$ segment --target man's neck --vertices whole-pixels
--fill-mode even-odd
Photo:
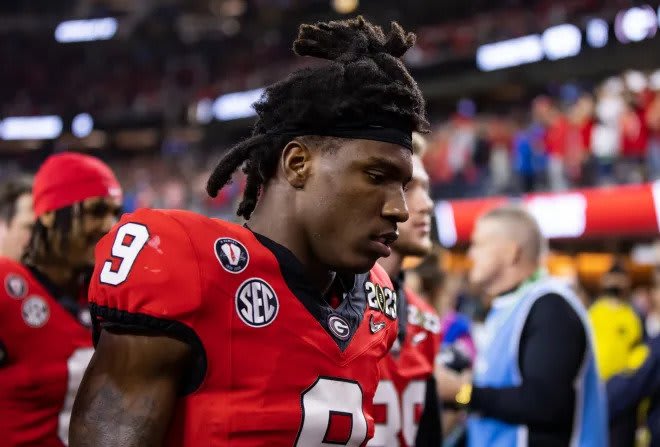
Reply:
[[[77,296],[80,291],[78,288],[76,274],[70,266],[65,266],[53,264],[36,263],[33,267],[35,268],[44,275],[62,292],[73,297]]]
[[[497,297],[507,293],[513,291],[533,275],[537,268],[536,266],[525,266],[523,267],[518,267],[512,268],[501,274],[497,281],[488,288],[487,293],[489,301],[491,301]]]
[[[288,205],[277,196],[276,185],[270,185],[264,192],[248,223],[251,230],[274,241],[290,250],[303,265],[310,277],[311,282],[321,291],[328,291],[336,274],[325,266],[311,258],[309,248],[305,242],[294,219],[282,212]],[[286,197],[283,193],[280,197]]]
[[[386,272],[390,278],[397,278],[401,272],[402,268],[403,260],[403,256],[398,252],[393,249],[389,257],[379,259],[378,262],[383,268]]]

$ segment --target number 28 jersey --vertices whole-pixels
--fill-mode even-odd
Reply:
[[[166,333],[189,343],[195,355],[194,368],[189,369],[166,440],[171,446],[329,446],[336,445],[363,446],[373,435],[372,401],[379,379],[378,362],[388,351],[396,336],[396,295],[385,272],[376,265],[371,272],[334,282],[344,297],[337,309],[328,306],[306,277],[302,266],[288,249],[241,226],[182,211],[142,210],[127,216],[97,245],[97,263],[89,294],[96,338],[102,328],[141,327]]]

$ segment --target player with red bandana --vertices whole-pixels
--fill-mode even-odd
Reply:
[[[0,444],[9,447],[29,446],[60,447],[67,444],[70,415],[77,389],[93,350],[86,301],[86,284],[93,265],[95,244],[115,224],[120,208],[121,191],[115,176],[105,164],[94,157],[71,153],[65,153],[48,158],[36,174],[33,188],[36,222],[22,263],[6,258],[0,258]]]
[[[361,19],[301,26],[294,48],[298,54],[328,59],[326,66],[296,71],[286,79],[267,88],[255,107],[258,117],[251,137],[226,152],[209,180],[207,190],[214,197],[241,165],[248,178],[238,214],[248,220],[244,226],[180,211],[141,210],[127,217],[97,246],[97,262],[90,293],[97,351],[88,368],[75,404],[71,432],[72,446],[211,446],[364,446],[373,434],[372,400],[378,383],[378,362],[388,351],[397,335],[397,297],[385,272],[375,264],[378,258],[389,255],[398,224],[409,218],[403,191],[412,174],[412,130],[427,130],[422,94],[399,59],[415,40],[395,23],[387,35],[379,28]]]
[[[413,140],[413,176],[406,192],[406,199],[410,216],[408,221],[399,225],[400,237],[392,246],[392,255],[379,261],[394,283],[399,301],[399,338],[392,351],[380,364],[381,379],[374,399],[375,436],[369,443],[369,447],[404,447],[421,446],[438,447],[442,440],[440,406],[433,374],[436,357],[440,341],[440,322],[436,310],[408,288],[403,287],[402,263],[405,256],[423,256],[429,253],[432,247],[430,236],[433,203],[429,195],[429,177],[424,168],[421,159],[424,147],[424,141],[421,135],[415,134]]]

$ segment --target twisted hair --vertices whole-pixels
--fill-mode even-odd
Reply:
[[[372,24],[360,16],[355,19],[322,23],[300,25],[298,36],[293,45],[294,52],[301,56],[311,56],[331,61],[323,67],[298,70],[283,80],[268,87],[260,99],[254,105],[257,117],[251,136],[228,150],[220,160],[207,182],[207,191],[213,198],[230,181],[234,172],[242,165],[247,178],[246,188],[236,214],[248,220],[256,205],[263,185],[273,176],[282,151],[293,136],[282,132],[292,129],[315,129],[321,125],[328,127],[342,123],[361,123],[380,124],[395,123],[399,126],[426,133],[429,125],[425,117],[425,104],[420,90],[400,59],[415,42],[415,34],[405,32],[395,21],[386,35],[380,27]]]
[[[60,254],[65,253],[68,246],[70,234],[74,225],[80,223],[82,216],[82,206],[79,202],[71,206],[55,210],[54,222],[51,230],[43,224],[40,219],[36,219],[28,244],[22,258],[23,262],[28,265],[35,265],[46,260],[50,259],[54,248],[52,243],[58,244]]]

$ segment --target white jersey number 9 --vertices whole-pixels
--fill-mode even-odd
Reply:
[[[141,224],[133,223],[127,223],[118,228],[118,230],[111,251],[111,255],[114,260],[118,260],[118,265],[113,268],[113,259],[108,259],[104,264],[100,274],[100,281],[103,283],[116,286],[122,283],[126,280],[137,257],[149,238],[149,233],[147,227]]]

